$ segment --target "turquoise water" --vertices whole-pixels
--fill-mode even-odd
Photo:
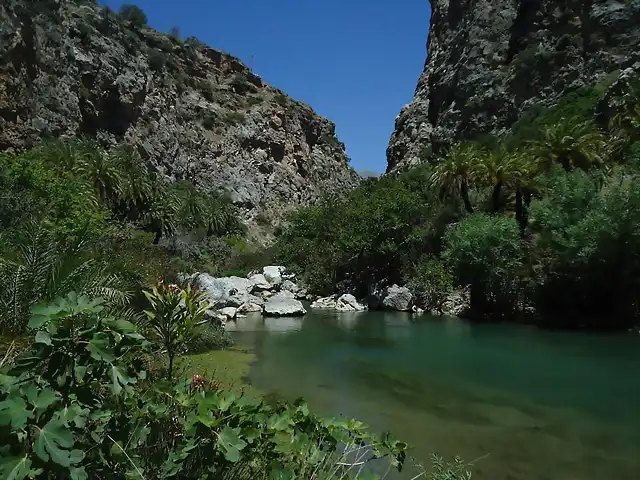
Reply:
[[[546,332],[523,327],[472,325],[459,321],[374,312],[344,314],[312,312],[303,319],[265,319],[254,317],[239,320],[234,335],[238,343],[253,348],[258,358],[250,374],[250,381],[260,388],[291,399],[302,396],[322,415],[358,417],[378,431],[389,430],[396,436],[414,445],[413,456],[427,463],[432,452],[448,457],[458,454],[468,461],[474,460],[474,479],[640,480],[640,336]]]

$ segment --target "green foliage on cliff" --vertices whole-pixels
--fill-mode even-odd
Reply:
[[[322,294],[347,291],[366,296],[368,286],[379,281],[408,282],[420,306],[438,311],[449,274],[458,288],[469,287],[471,298],[471,314],[478,318],[531,320],[551,326],[607,328],[628,328],[639,320],[639,268],[636,259],[640,246],[640,232],[636,232],[640,179],[638,138],[640,134],[640,98],[627,93],[619,115],[606,123],[596,116],[599,101],[615,75],[598,85],[575,90],[551,107],[534,109],[515,126],[511,136],[480,142],[464,142],[450,149],[433,167],[424,166],[402,174],[367,181],[345,198],[328,198],[323,203],[295,214],[276,243],[282,261],[302,272],[310,287]]]
[[[244,231],[235,209],[223,195],[214,191],[202,192],[188,182],[166,183],[132,149],[122,148],[106,152],[90,141],[72,142],[47,142],[26,152],[0,152],[0,303],[0,319],[5,332],[20,333],[24,328],[29,307],[34,303],[65,293],[71,288],[81,293],[107,295],[107,299],[118,299],[121,306],[132,298],[138,298],[142,287],[163,278],[175,276],[179,268],[191,269],[203,264],[191,255],[181,259],[176,250],[177,236],[187,238],[192,250],[202,249],[201,257],[216,253],[207,247],[209,241]]]

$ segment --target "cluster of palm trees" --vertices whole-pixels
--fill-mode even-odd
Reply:
[[[538,140],[527,142],[519,148],[510,150],[503,146],[491,150],[476,142],[463,142],[450,149],[435,169],[431,177],[431,186],[438,189],[445,195],[460,199],[468,213],[473,213],[474,209],[470,196],[470,188],[490,187],[492,191],[489,211],[498,212],[510,206],[509,198],[514,197],[515,216],[523,236],[527,227],[529,205],[532,197],[541,193],[540,177],[556,165],[561,165],[567,172],[577,168],[586,171],[596,169],[605,172],[609,166],[620,157],[620,153],[630,141],[627,129],[617,129],[608,134],[601,132],[592,121],[582,122],[570,119],[546,128]]]
[[[36,155],[42,156],[48,164],[62,174],[72,174],[85,180],[95,193],[95,200],[111,209],[117,216],[139,224],[145,229],[155,233],[154,243],[158,244],[163,235],[169,236],[174,234],[181,228],[187,230],[204,229],[207,235],[223,235],[241,232],[243,226],[234,207],[223,195],[216,191],[201,192],[189,181],[170,183],[165,181],[145,163],[133,148],[124,146],[107,153],[90,140],[82,139],[74,142],[53,141],[45,143],[37,149]]]

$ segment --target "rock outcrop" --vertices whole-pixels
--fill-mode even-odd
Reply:
[[[619,70],[632,69],[640,73],[640,0],[569,0],[561,2],[548,0],[433,0],[428,45],[428,58],[418,84],[413,101],[403,108],[396,120],[395,127],[387,152],[388,164],[387,171],[400,170],[426,161],[457,140],[476,138],[484,134],[503,135],[534,104],[551,105],[561,96],[578,87],[593,85]]]
[[[223,321],[235,319],[237,315],[247,313],[260,312],[272,316],[304,315],[306,311],[300,301],[300,288],[295,282],[295,275],[286,273],[286,268],[281,266],[267,266],[263,268],[264,274],[252,274],[247,278],[234,276],[217,278],[205,273],[198,273],[182,278],[181,282],[193,285],[201,291],[210,305],[210,315]]]
[[[133,145],[167,180],[188,179],[204,188],[216,187],[226,190],[236,204],[242,207],[246,221],[281,218],[286,211],[312,202],[324,193],[347,191],[358,183],[358,174],[349,167],[343,144],[337,140],[333,123],[317,115],[309,106],[291,99],[281,91],[266,84],[237,59],[192,39],[183,40],[142,26],[137,26],[89,0],[3,0],[0,4],[0,149],[27,147],[44,137],[93,136],[109,147],[123,142]]]
[[[399,286],[395,284],[390,286],[378,285],[373,286],[368,300],[369,302],[369,308],[373,309],[382,310],[407,311],[411,311],[413,306],[413,295],[407,287]]]
[[[301,316],[306,314],[306,310],[300,301],[296,299],[294,294],[287,291],[282,291],[270,297],[266,302],[264,309],[264,314],[267,316]]]
[[[312,309],[334,310],[340,312],[353,312],[366,310],[366,307],[358,302],[354,296],[350,294],[344,294],[340,296],[335,295],[318,299],[311,304]]]

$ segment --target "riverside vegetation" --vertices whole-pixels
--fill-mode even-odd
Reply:
[[[482,138],[457,144],[436,161],[399,174],[364,180],[359,188],[341,198],[326,198],[323,203],[299,211],[276,240],[281,263],[295,268],[318,293],[349,292],[364,298],[377,281],[410,285],[421,307],[436,311],[455,288],[469,288],[471,317],[477,319],[530,321],[547,327],[568,328],[626,329],[637,325],[639,315],[640,241],[640,90],[637,79],[629,81],[627,92],[616,99],[620,112],[608,119],[599,111],[600,100],[615,75],[604,83],[570,92],[554,106],[535,108],[525,115],[505,138]]]
[[[122,147],[107,152],[88,139],[69,142],[47,141],[28,151],[0,153],[0,324],[3,340],[0,355],[0,430],[5,440],[0,450],[0,477],[15,480],[27,478],[214,478],[325,479],[359,477],[374,458],[400,470],[407,459],[407,445],[388,435],[374,436],[359,421],[323,419],[312,414],[302,400],[291,404],[236,392],[202,370],[185,376],[177,366],[190,362],[188,355],[228,346],[230,341],[220,324],[204,316],[208,305],[198,291],[174,284],[178,271],[199,268],[214,272],[243,269],[261,255],[242,246],[243,227],[233,206],[220,192],[199,192],[188,182],[166,183],[144,163],[134,149]],[[457,460],[449,465],[436,458],[427,478],[468,478],[468,466]]]

